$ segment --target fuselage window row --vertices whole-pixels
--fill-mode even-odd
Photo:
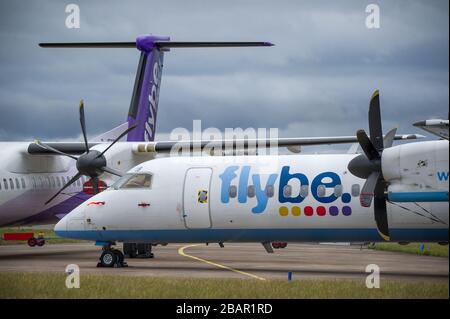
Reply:
[[[327,196],[327,187],[324,185],[319,185],[317,188],[317,197],[323,197]],[[343,196],[344,192],[343,185],[336,185],[333,189],[333,194],[337,197]],[[354,197],[358,197],[360,194],[360,184],[353,184],[351,187],[351,195]],[[301,185],[300,190],[300,197],[306,198],[309,194],[309,185]],[[283,196],[287,198],[292,196],[292,185],[285,185],[283,188]],[[250,184],[247,188],[247,197],[251,198],[255,197],[255,186]],[[229,188],[229,194],[230,198],[235,198],[237,195],[237,186],[232,184]],[[274,196],[274,186],[270,185],[266,187],[265,192],[266,196],[270,198]]]

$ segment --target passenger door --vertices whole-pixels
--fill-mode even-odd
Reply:
[[[210,207],[210,200],[209,196],[210,190],[210,184],[212,172],[212,168],[192,168],[187,170],[185,178],[184,186],[183,203],[185,226],[190,229],[207,228],[211,228]]]

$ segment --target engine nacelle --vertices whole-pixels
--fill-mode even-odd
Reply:
[[[382,156],[382,171],[384,178],[389,184],[388,190],[389,198],[394,201],[404,201],[400,199],[403,198],[407,201],[429,201],[435,201],[448,200],[449,180],[449,142],[445,140],[412,143],[392,147],[384,150]],[[420,193],[425,193],[422,195],[417,195]]]

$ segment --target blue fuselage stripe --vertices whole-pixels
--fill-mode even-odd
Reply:
[[[57,236],[98,241],[127,241],[161,243],[192,242],[252,242],[275,241],[302,242],[318,242],[322,241],[349,242],[355,241],[370,242],[383,241],[376,229],[342,229],[337,229],[188,229],[166,230],[114,230],[98,231],[94,230],[78,231],[56,231]],[[391,241],[416,241],[431,242],[448,241],[448,228],[424,229],[390,229]]]
[[[390,201],[397,202],[440,202],[449,201],[449,192],[442,191],[444,192],[389,192],[388,195]]]

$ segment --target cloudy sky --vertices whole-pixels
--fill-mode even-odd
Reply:
[[[40,139],[48,140],[77,139],[80,133],[77,110],[78,100],[85,99],[88,130],[90,137],[108,130],[126,121],[139,53],[132,49],[43,49],[38,47],[38,42],[77,41],[134,41],[136,35],[150,33],[170,36],[175,41],[271,41],[277,45],[269,48],[217,49],[175,49],[166,54],[158,115],[157,131],[162,139],[175,127],[192,128],[192,119],[201,119],[204,127],[216,127],[222,130],[227,127],[278,127],[282,136],[317,136],[352,135],[359,128],[367,128],[367,111],[369,97],[374,89],[380,89],[384,129],[399,125],[401,133],[423,133],[410,125],[416,121],[434,117],[447,118],[449,101],[449,2],[445,0],[425,1],[378,1],[381,12],[381,29],[367,29],[365,7],[373,1],[268,1],[198,1],[23,1],[1,0],[0,8],[0,141]],[[65,8],[68,3],[78,4],[81,12],[81,29],[67,29]]]

